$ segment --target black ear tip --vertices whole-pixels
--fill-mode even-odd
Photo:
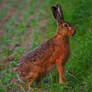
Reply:
[[[51,7],[52,9],[57,7],[54,6]]]
[[[56,9],[61,7],[61,5],[60,4],[56,4],[56,6],[52,6],[51,9]]]
[[[53,10],[56,11],[56,7],[54,6],[51,7],[52,12]]]
[[[56,5],[57,8],[62,6],[59,4]]]
[[[53,6],[50,8],[53,9],[55,7]]]

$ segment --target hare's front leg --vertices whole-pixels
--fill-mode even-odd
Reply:
[[[33,73],[30,77],[26,82],[29,90],[30,91],[32,92],[33,88],[30,87],[30,84],[38,77],[38,73]]]
[[[61,64],[62,60],[61,62],[61,59],[57,59],[56,62],[57,67],[59,72],[59,82],[60,84],[64,84],[66,81],[66,79],[64,75],[64,68]]]

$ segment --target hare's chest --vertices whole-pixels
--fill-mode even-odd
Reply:
[[[66,62],[68,59],[70,55],[70,49],[67,49],[64,53],[63,57],[63,61]]]
[[[60,58],[61,58],[65,61],[67,61],[68,57],[69,59],[70,53],[70,49],[69,45],[67,45],[65,46],[57,47],[55,53],[54,54],[56,55],[53,55],[57,58],[55,59]]]

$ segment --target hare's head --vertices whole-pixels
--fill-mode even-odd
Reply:
[[[58,24],[58,33],[66,36],[67,34],[67,36],[71,36],[75,34],[76,31],[74,27],[71,23],[64,21],[63,13],[60,5],[58,3],[55,8],[53,5],[52,9],[53,15],[56,20]]]

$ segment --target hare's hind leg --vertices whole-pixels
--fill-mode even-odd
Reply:
[[[61,64],[61,59],[57,59],[56,62],[57,67],[59,72],[59,82],[60,84],[64,84],[66,81],[66,79],[64,75],[64,68]]]

